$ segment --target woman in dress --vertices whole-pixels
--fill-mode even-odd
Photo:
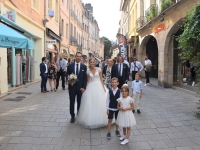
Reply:
[[[104,67],[103,72],[104,83],[109,90],[111,87],[111,83],[110,85],[111,79],[111,71],[113,63],[113,60],[112,59],[108,59],[107,63],[108,64]]]
[[[90,59],[89,62],[89,68],[87,71],[87,86],[85,91],[82,96],[81,101],[81,103],[77,119],[77,123],[87,128],[97,128],[107,126],[107,116],[105,112],[106,112],[106,98],[107,92],[102,79],[102,73],[100,68],[95,67],[95,61],[94,59]]]
[[[57,72],[57,67],[54,60],[52,59],[49,64],[48,69],[48,73],[49,83],[51,90],[52,91],[53,91],[52,88],[52,81],[54,81],[54,90],[56,93],[56,86]]]

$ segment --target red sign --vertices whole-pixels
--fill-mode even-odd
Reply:
[[[161,31],[166,30],[166,24],[163,23],[154,28],[154,33],[156,34],[160,32]]]

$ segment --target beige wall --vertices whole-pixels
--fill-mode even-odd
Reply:
[[[6,93],[8,90],[8,85],[7,80],[8,82],[7,77],[7,49],[5,48],[1,48],[0,46],[0,56],[1,60],[0,71],[0,94]]]

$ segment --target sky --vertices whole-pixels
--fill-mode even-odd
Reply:
[[[116,41],[116,35],[118,31],[119,27],[120,13],[120,0],[82,0],[82,2],[86,4],[87,3],[91,3],[93,7],[93,15],[97,21],[100,29],[100,37],[104,36],[112,40]]]

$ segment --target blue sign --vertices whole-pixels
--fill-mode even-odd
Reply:
[[[49,9],[48,11],[48,15],[51,17],[54,17],[54,10]]]

